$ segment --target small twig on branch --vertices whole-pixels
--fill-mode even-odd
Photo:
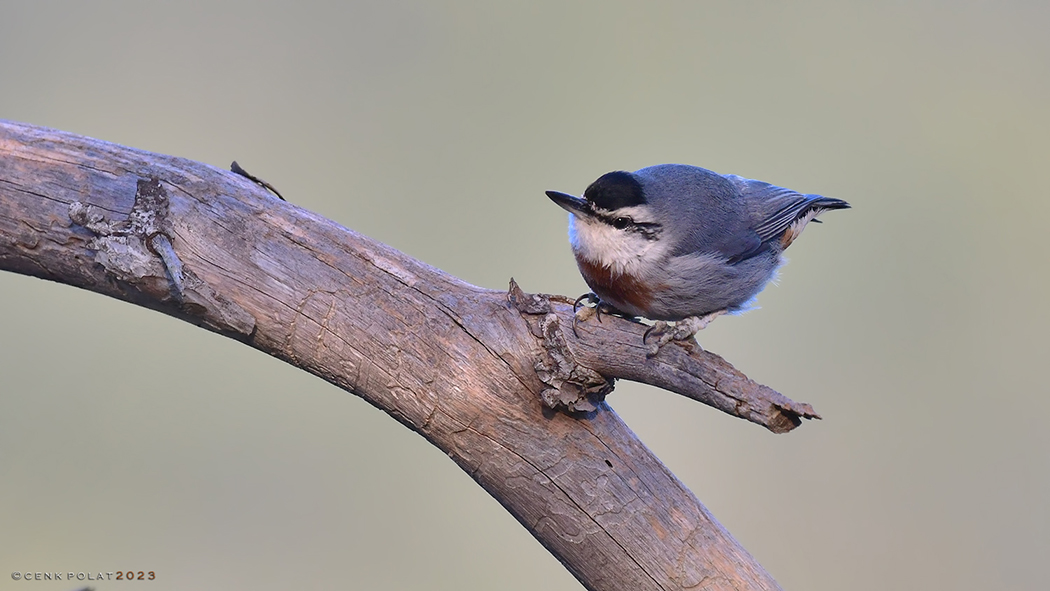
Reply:
[[[266,181],[251,174],[242,167],[235,160],[231,164],[231,171],[245,177],[273,193],[277,197],[283,201],[287,201],[278,191],[274,186]]]

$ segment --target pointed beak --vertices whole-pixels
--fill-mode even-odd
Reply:
[[[590,203],[586,200],[572,195],[556,191],[546,191],[546,195],[555,203],[567,211],[574,214],[588,216],[592,216],[593,214]]]

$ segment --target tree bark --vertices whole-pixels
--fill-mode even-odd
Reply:
[[[642,343],[643,326],[610,316],[573,324],[573,302],[562,297],[525,294],[512,282],[509,292],[480,289],[275,197],[244,176],[187,160],[146,152],[39,127],[0,121],[0,269],[62,282],[158,310],[235,339],[287,361],[367,400],[440,448],[505,507],[589,589],[778,589],[776,583],[602,401],[617,377],[646,382],[686,395],[779,433],[817,416],[809,405],[794,402],[746,378],[718,356],[693,346],[669,345],[650,360]]]

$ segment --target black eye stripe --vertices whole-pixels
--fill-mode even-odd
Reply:
[[[650,240],[655,240],[662,228],[660,224],[653,222],[638,222],[627,216],[599,215],[598,217],[605,223],[617,229],[640,234]]]

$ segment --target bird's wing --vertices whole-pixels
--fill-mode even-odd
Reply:
[[[673,225],[676,231],[675,246],[672,256],[688,256],[698,254],[713,255],[734,262],[753,256],[762,248],[762,240],[753,229],[747,210],[735,195],[725,195],[725,200],[708,203],[703,207],[696,207],[677,213],[680,217],[679,222]]]
[[[821,197],[816,195],[804,196],[797,193],[789,197],[785,196],[783,203],[777,203],[779,207],[753,227],[763,243],[777,238],[797,220],[804,216],[807,211],[812,207],[814,199]]]
[[[779,240],[792,225],[816,209],[836,209],[850,207],[845,201],[813,194],[801,194],[795,191],[764,182],[747,179],[733,175],[726,175],[739,188],[750,219],[750,228],[753,238],[749,249],[731,257],[731,261],[740,261],[755,255],[768,249],[772,241]]]
[[[666,216],[678,216],[681,222],[673,226],[683,229],[677,240],[672,256],[681,256],[701,253],[724,257],[730,265],[752,258],[770,250],[790,227],[813,210],[818,208],[833,209],[849,207],[844,201],[813,195],[806,195],[778,186],[733,175],[720,175],[704,170],[707,175],[693,207],[667,212]],[[677,207],[679,202],[669,202]]]

